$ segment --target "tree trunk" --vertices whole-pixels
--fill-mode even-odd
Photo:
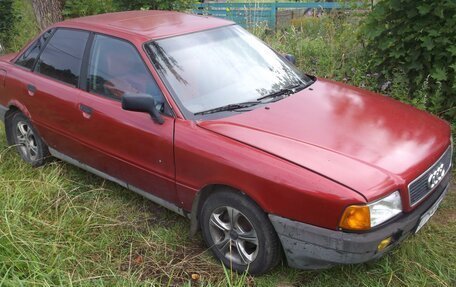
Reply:
[[[41,30],[45,29],[49,26],[53,24],[62,20],[62,12],[64,4],[64,0],[31,0],[37,22]]]

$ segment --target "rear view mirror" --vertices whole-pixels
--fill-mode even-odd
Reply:
[[[162,116],[157,109],[155,100],[153,96],[147,94],[125,93],[122,97],[122,109],[129,111],[142,112],[149,113],[151,117],[155,122],[159,124],[163,124],[164,120]]]
[[[295,65],[296,63],[296,57],[293,55],[289,54],[285,54],[284,56],[286,60],[287,60],[293,64]]]

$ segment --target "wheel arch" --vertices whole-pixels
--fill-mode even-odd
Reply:
[[[9,104],[7,108],[7,110],[4,117],[5,129],[7,141],[8,145],[13,145],[13,140],[10,128],[11,128],[10,123],[11,120],[13,115],[17,112],[22,112],[22,111],[19,107],[14,104]]]
[[[228,190],[246,197],[254,203],[261,209],[264,210],[260,204],[253,198],[239,188],[225,184],[209,184],[200,189],[195,196],[193,201],[191,210],[190,215],[191,224],[190,231],[190,235],[193,236],[197,233],[200,228],[199,219],[199,214],[202,207],[206,199],[211,195],[219,191]]]
[[[16,100],[13,100],[9,102],[7,106],[8,109],[7,114],[10,112],[19,111],[24,114],[27,118],[31,119],[31,115],[25,105],[24,105],[20,102]]]

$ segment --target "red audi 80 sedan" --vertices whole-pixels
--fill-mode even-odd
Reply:
[[[61,159],[121,185],[163,206],[189,218],[192,233],[199,231],[217,259],[239,272],[264,273],[284,259],[292,267],[306,269],[326,268],[338,264],[362,263],[379,257],[422,227],[435,212],[449,188],[451,172],[452,146],[450,126],[443,120],[382,95],[300,72],[292,63],[292,57],[279,54],[233,22],[220,19],[165,11],[132,11],[73,19],[53,25],[18,53],[0,57],[0,115],[5,124],[8,143],[16,147],[22,159],[34,166],[41,166],[49,156]]]

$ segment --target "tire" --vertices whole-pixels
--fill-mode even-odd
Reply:
[[[247,272],[253,275],[263,274],[278,264],[281,258],[281,246],[277,235],[266,213],[254,202],[246,196],[228,189],[224,189],[209,196],[203,205],[200,214],[200,223],[204,240],[207,245],[212,251],[215,257],[223,263],[228,268],[237,272],[242,273]]]
[[[49,156],[48,148],[28,118],[19,112],[16,112],[7,116],[7,136],[9,140],[9,143],[15,146],[22,159],[34,167],[40,166],[44,164]]]

